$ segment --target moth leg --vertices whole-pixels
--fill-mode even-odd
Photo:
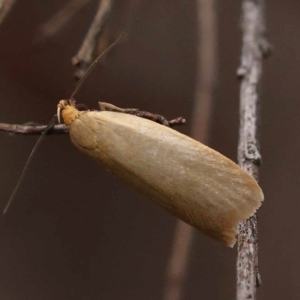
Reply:
[[[124,109],[116,106],[109,103],[101,102],[99,102],[99,106],[101,111],[111,111],[125,113],[129,113],[138,111],[138,109],[131,108],[127,109]]]

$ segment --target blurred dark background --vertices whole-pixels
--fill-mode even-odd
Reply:
[[[170,253],[176,219],[122,183],[75,149],[67,135],[47,137],[36,155],[8,214],[0,219],[0,298],[7,300],[31,300],[70,299],[79,300],[114,299],[162,299],[165,269]],[[300,236],[299,161],[300,145],[298,132],[300,124],[299,112],[300,44],[300,2],[295,0],[275,0],[266,2],[268,36],[275,49],[273,56],[264,63],[260,136],[263,159],[260,175],[260,182],[265,194],[265,201],[259,212],[259,262],[263,284],[258,290],[258,299],[300,299]],[[107,59],[89,78],[77,96],[78,102],[84,102],[91,108],[97,108],[97,101],[109,102],[121,107],[135,107],[164,115],[169,118],[183,116],[190,120],[192,114],[196,69],[196,1],[163,0],[145,3],[134,1],[138,6],[131,11],[135,16],[146,9],[141,21]],[[58,101],[69,96],[74,88],[73,69],[69,61],[79,48],[97,8],[97,1],[89,4],[58,34],[46,42],[36,42],[38,28],[58,10],[65,1],[48,1],[28,0],[18,1],[0,28],[0,122],[21,124],[30,121],[47,123],[55,112]],[[240,20],[240,1],[218,1],[218,26],[219,78],[214,100],[210,146],[236,161],[238,133],[238,108],[239,86],[235,73],[239,63],[241,43]],[[193,239],[183,299],[235,299],[235,272],[236,248],[231,249],[196,232]],[[0,184],[1,209],[6,204],[37,137],[0,133]],[[120,33],[128,24],[126,20],[118,23]],[[190,124],[179,131],[189,134]]]

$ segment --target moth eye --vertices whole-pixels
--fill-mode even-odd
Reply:
[[[80,104],[75,104],[75,108],[80,111],[85,111],[89,110],[87,106],[85,104],[79,103]]]

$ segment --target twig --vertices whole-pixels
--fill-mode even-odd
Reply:
[[[191,133],[192,137],[208,145],[208,141],[212,104],[213,94],[216,83],[217,74],[217,44],[216,5],[215,0],[197,0],[198,12],[198,56],[197,75],[195,93],[195,103],[194,103],[192,128]],[[178,300],[183,298],[182,294],[184,282],[186,275],[186,270],[189,252],[192,242],[193,234],[192,227],[178,220],[176,227],[171,253],[166,272],[166,280],[164,300]]]
[[[23,125],[14,124],[0,123],[0,131],[5,131],[10,133],[23,134],[31,135],[40,134],[47,128],[47,125],[42,125],[31,122],[29,122]],[[155,122],[160,121],[157,122],[167,126],[174,127],[179,125],[183,125],[187,122],[184,118],[180,117],[168,121],[163,117],[159,115],[153,114],[146,112],[138,110],[134,112],[126,112],[129,114],[135,115],[139,117],[149,119]],[[47,134],[68,134],[69,132],[68,128],[63,124],[57,124],[53,128],[49,130]]]
[[[161,124],[165,126],[172,127],[186,124],[186,121],[183,117],[179,117],[168,121],[165,117],[160,115],[151,113],[150,112],[135,110],[137,111],[130,111],[125,113],[131,114],[142,118],[143,118],[151,120],[157,123]]]
[[[70,0],[66,5],[62,7],[62,9],[58,11],[55,15],[41,26],[38,31],[39,33],[39,39],[49,38],[49,37],[53,36],[60,30],[73,18],[76,13],[91,1],[92,0]]]
[[[32,123],[28,123],[24,125],[12,124],[0,123],[0,131],[4,131],[12,133],[22,134],[26,134],[31,135],[40,134],[46,129],[47,125],[43,125]],[[60,125],[56,125],[47,133],[50,134],[64,134],[68,133],[68,131],[67,127],[63,124],[58,124]]]
[[[0,0],[0,25],[1,25],[3,21],[11,9],[14,4],[15,4],[16,0]]]
[[[240,123],[238,153],[238,161],[240,166],[258,181],[258,166],[260,165],[261,157],[258,148],[257,128],[259,93],[259,87],[262,70],[262,59],[270,53],[270,47],[265,38],[264,0],[242,0],[242,19],[243,41],[241,60],[241,65],[237,72],[238,76],[242,79],[240,90]],[[237,269],[237,300],[256,299],[256,288],[260,282],[260,277],[258,271],[258,252],[257,229],[257,218],[256,215],[239,224],[238,248]]]
[[[72,63],[77,69],[75,73],[76,78],[81,78],[91,63],[93,59],[93,55],[95,51],[98,44],[98,39],[106,23],[108,14],[110,12],[113,0],[100,0],[99,8],[95,17],[85,38],[83,42],[81,47],[76,55],[72,59]]]

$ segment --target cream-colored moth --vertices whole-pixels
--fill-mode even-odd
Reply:
[[[264,197],[261,189],[255,180],[232,161],[216,151],[191,138],[172,129],[141,117],[124,113],[126,111],[110,104],[100,103],[100,111],[80,111],[76,109],[73,97],[83,82],[102,56],[118,43],[133,26],[135,22],[112,44],[96,59],[79,83],[69,100],[61,100],[58,105],[58,119],[62,118],[68,128],[72,142],[81,151],[98,161],[108,170],[177,217],[211,237],[224,243],[228,246],[233,247],[236,241],[238,223],[252,216],[260,206]],[[6,212],[20,185],[35,150],[42,140],[42,136],[34,148],[27,162],[17,185],[4,211]],[[50,122],[43,134],[44,136],[54,123]]]
[[[228,246],[233,247],[236,241],[238,223],[252,216],[260,206],[264,197],[261,189],[255,180],[232,161],[216,151],[187,136],[167,127],[137,116],[122,113],[122,108],[117,111],[77,111],[74,100],[61,100],[58,105],[58,118],[62,117],[63,121],[69,129],[71,140],[78,149],[102,164],[105,168],[177,217],[211,237],[224,243]],[[102,108],[106,106],[102,104]]]

